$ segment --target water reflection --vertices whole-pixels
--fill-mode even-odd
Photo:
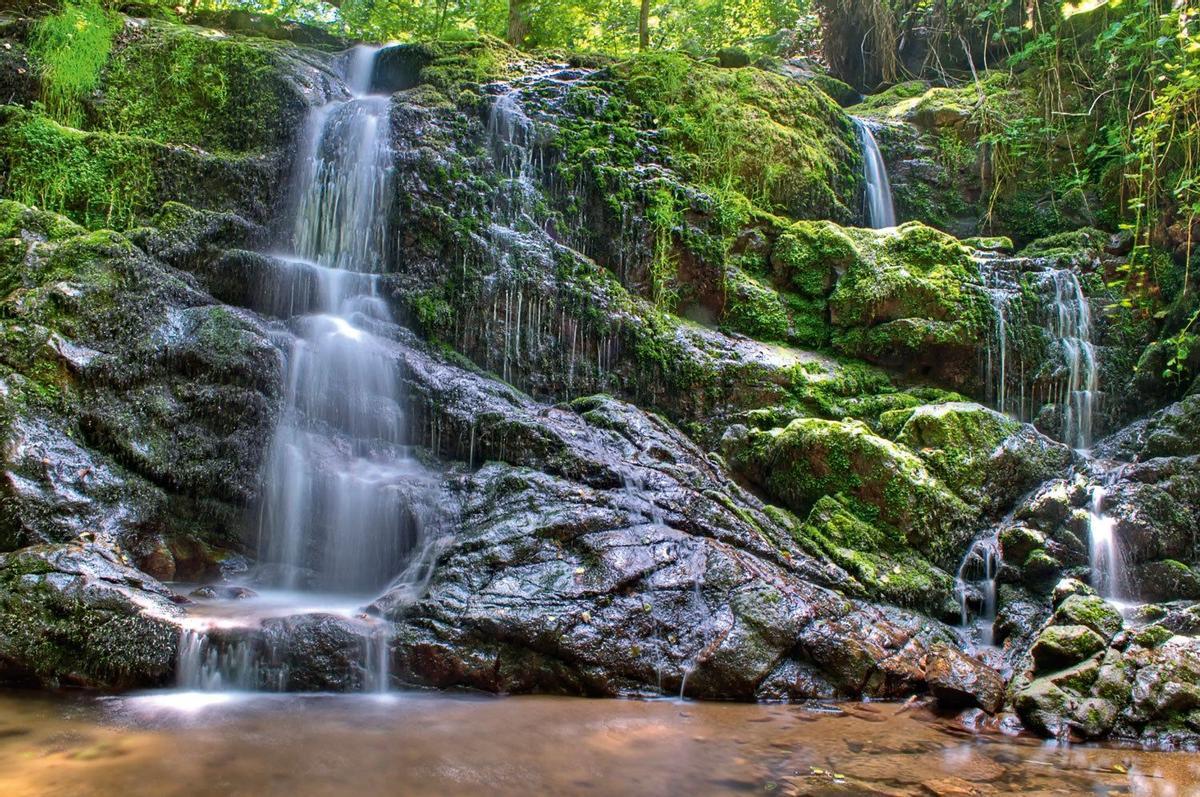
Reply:
[[[1038,740],[968,732],[957,722],[893,704],[853,705],[834,712],[784,706],[535,698],[481,698],[399,692],[382,701],[373,696],[218,695],[181,692],[162,692],[103,699],[0,695],[0,793],[10,797],[29,795],[440,795],[457,793],[602,795],[771,793],[795,795],[858,794],[918,795],[1083,794],[1189,795],[1200,781],[1200,758],[1194,754],[1113,748],[1045,745]]]

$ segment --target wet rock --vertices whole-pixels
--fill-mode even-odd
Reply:
[[[1186,397],[1149,417],[1134,423],[1097,445],[1097,453],[1101,456],[1133,461],[1143,461],[1159,457],[1184,457],[1200,453],[1200,394]]]
[[[1077,663],[1099,651],[1105,647],[1104,639],[1090,628],[1080,625],[1050,626],[1041,633],[1031,650],[1031,654],[1039,672],[1054,671]]]
[[[196,589],[189,593],[189,597],[196,599],[209,600],[239,600],[257,597],[257,593],[253,590],[246,587],[231,585],[207,585]]]
[[[104,542],[80,542],[71,544],[34,546],[0,556],[0,682],[12,685],[60,686],[69,685],[102,688],[128,688],[160,685],[168,680],[173,670],[178,632],[173,622],[182,612],[171,600],[171,593],[155,580],[132,568],[118,551]]]
[[[809,558],[754,498],[741,491],[677,431],[623,403],[596,397],[573,405],[577,414],[541,416],[542,428],[556,435],[572,429],[574,464],[559,474],[499,463],[487,464],[457,489],[461,508],[455,532],[447,538],[427,595],[418,599],[399,593],[381,598],[376,608],[397,621],[396,670],[408,679],[439,686],[468,685],[493,691],[548,691],[589,694],[620,694],[664,691],[702,697],[752,698],[761,691],[797,698],[836,694],[906,695],[924,681],[919,662],[929,642],[946,633],[937,624],[910,613],[853,602],[820,585],[845,577]],[[518,402],[506,411],[515,419],[524,411]],[[607,474],[604,478],[579,480],[580,476]]]
[[[1096,596],[1073,594],[1064,599],[1056,608],[1053,618],[1054,624],[1062,626],[1085,626],[1100,635],[1106,641],[1111,640],[1123,626],[1124,622],[1119,612],[1108,602]]]
[[[145,566],[164,578],[204,576],[210,556],[187,548],[186,535],[173,532],[197,524],[208,533],[223,529],[230,540],[241,521],[239,507],[258,491],[258,466],[273,424],[279,386],[279,358],[263,327],[245,313],[218,305],[188,277],[144,253],[123,236],[111,232],[87,233],[65,219],[4,202],[2,216],[20,243],[23,270],[4,296],[6,349],[0,357],[0,402],[6,409],[0,490],[7,497],[0,512],[0,547],[69,539],[87,529],[110,535],[125,544]]]
[[[1005,701],[1005,684],[1003,678],[993,669],[947,645],[935,645],[930,650],[927,657],[925,677],[931,692],[943,708],[958,709],[974,705],[991,714],[996,713]]]
[[[1011,564],[1020,565],[1024,563],[1032,552],[1045,547],[1046,537],[1042,532],[1023,526],[1011,526],[1001,531],[1000,540],[1003,559]]]

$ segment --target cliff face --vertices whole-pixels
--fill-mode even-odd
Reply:
[[[904,695],[927,688],[963,698],[951,676],[981,663],[954,658],[955,625],[984,602],[958,570],[978,537],[1000,540],[997,624],[1006,647],[987,662],[1022,689],[1016,706],[1036,727],[1055,731],[1089,695],[1060,699],[1035,679],[1088,658],[1156,657],[1154,640],[1195,647],[1179,603],[1095,633],[1100,644],[1058,660],[1037,655],[1063,625],[1059,579],[1088,578],[1086,494],[1109,480],[1114,522],[1138,528],[1128,564],[1153,602],[1200,598],[1197,553],[1185,538],[1200,508],[1192,474],[1200,446],[1179,419],[1195,414],[1186,400],[1106,441],[1102,469],[1075,451],[1174,397],[1158,384],[1125,401],[1150,327],[1115,305],[1104,278],[1122,265],[1120,247],[1095,237],[1062,238],[1013,256],[1001,241],[962,241],[917,221],[887,231],[861,230],[861,157],[855,123],[815,85],[753,68],[724,69],[669,53],[616,62],[550,62],[485,42],[388,47],[378,55],[369,90],[389,95],[387,233],[375,270],[388,317],[370,328],[403,396],[403,441],[418,451],[427,483],[404,511],[431,525],[435,559],[422,591],[385,591],[373,610],[395,624],[390,650],[399,678],[430,685],[603,694],[661,691],[740,699]],[[297,339],[297,293],[280,300],[290,183],[308,110],[346,96],[347,51],[118,17],[90,88],[57,105],[40,103],[57,77],[33,20],[6,23],[0,147],[0,550],[27,549],[0,559],[0,675],[4,680],[122,685],[161,682],[170,667],[146,652],[177,613],[154,580],[213,580],[260,553],[251,518],[262,502],[264,460],[285,402],[286,355]],[[292,688],[345,688],[356,678],[320,650],[353,648],[354,635],[330,618],[217,639],[283,655]],[[129,617],[133,659],[80,669],[29,641],[81,589],[80,616]],[[1155,732],[1185,709],[1154,709],[1137,696],[1109,700],[1115,720],[1086,726],[1089,734]],[[95,600],[92,582],[119,591],[120,601]],[[964,698],[995,711],[996,689]]]

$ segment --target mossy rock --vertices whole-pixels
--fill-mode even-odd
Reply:
[[[763,431],[749,430],[741,440],[729,440],[727,453],[732,467],[763,487],[768,493],[796,511],[805,515],[821,497],[841,494],[853,499],[876,516],[872,519],[898,528],[913,548],[941,567],[950,567],[970,533],[971,509],[930,472],[920,458],[899,445],[873,434],[865,424],[801,417],[785,427]]]
[[[965,402],[945,402],[912,409],[895,438],[897,442],[917,452],[933,471],[965,501],[988,511],[1000,511],[1035,486],[1065,469],[1071,461],[1071,451],[1039,434],[1033,429],[982,405]]]
[[[845,273],[860,257],[854,241],[842,228],[832,222],[822,221],[801,221],[794,224],[780,235],[771,252],[771,262],[777,280],[803,295],[814,298],[827,297],[835,286],[839,275]]]
[[[1106,639],[1110,639],[1123,628],[1124,622],[1120,613],[1108,602],[1097,596],[1071,595],[1059,605],[1054,614],[1054,622],[1059,625],[1075,625],[1088,627]]]
[[[1031,654],[1038,672],[1054,672],[1077,664],[1104,649],[1105,645],[1104,639],[1089,627],[1082,625],[1054,625],[1043,630],[1031,650]]]
[[[1020,525],[1006,527],[1000,534],[1000,539],[1002,558],[1009,564],[1022,565],[1033,551],[1044,548],[1046,541],[1045,534],[1035,529]]]
[[[168,599],[169,592],[152,579],[128,566],[115,552],[97,543],[34,547],[0,556],[0,682],[8,685],[54,687],[69,685],[99,688],[155,687],[167,682],[173,670],[179,630],[170,620],[180,612]]]
[[[284,54],[291,48],[268,40],[232,35],[154,21],[128,28],[118,42],[101,76],[102,99],[94,106],[95,128],[165,143],[192,145],[211,152],[243,153],[268,151],[288,145],[305,111],[305,102],[292,81]]]
[[[865,596],[895,605],[921,610],[940,617],[952,602],[953,578],[910,547],[905,536],[893,527],[879,520],[866,521],[859,514],[872,516],[875,512],[844,496],[822,496],[814,505],[805,522],[793,533],[800,546],[815,556],[832,561],[852,576]]]
[[[282,189],[275,164],[253,156],[220,156],[163,144],[135,136],[86,132],[64,127],[45,117],[13,107],[0,108],[0,177],[4,194],[20,203],[65,215],[87,228],[124,229],[150,219],[166,201],[175,200],[200,208],[232,212],[265,221]]]

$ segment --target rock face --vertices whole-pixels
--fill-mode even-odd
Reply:
[[[397,432],[427,473],[432,545],[416,579],[379,596],[362,616],[303,615],[197,635],[161,580],[217,580],[225,557],[255,555],[246,520],[259,501],[261,464],[280,410],[283,353],[298,340],[289,318],[312,297],[279,278],[286,176],[305,109],[347,96],[340,43],[299,27],[231,15],[203,17],[267,36],[213,35],[167,23],[123,20],[93,92],[53,120],[37,102],[37,80],[17,70],[40,57],[7,25],[0,63],[0,185],[0,354],[0,552],[0,610],[0,681],[122,688],[161,684],[173,677],[176,648],[255,662],[215,672],[227,686],[352,691],[374,684],[368,661],[389,661],[396,682],[497,691],[761,699],[906,696],[928,690],[944,707],[1001,710],[1009,671],[1014,707],[1040,733],[1151,735],[1197,729],[1196,607],[1179,601],[1200,595],[1193,529],[1200,523],[1198,404],[1194,395],[1096,445],[1091,463],[1040,432],[1053,418],[1027,425],[977,403],[994,388],[988,357],[1002,321],[1038,355],[1040,387],[1061,386],[1044,328],[1001,313],[988,273],[1010,242],[963,242],[919,222],[884,231],[857,229],[861,166],[854,124],[809,74],[773,74],[728,55],[725,69],[664,52],[588,69],[527,56],[493,41],[405,45],[384,50],[371,89],[389,93],[393,201],[371,300],[388,305],[371,324],[382,362],[394,367],[407,428]],[[981,662],[961,652],[959,563],[993,523],[1000,560],[995,572],[998,656]],[[1098,487],[1140,598],[1167,602],[1126,621],[1073,576],[1088,579],[1089,514]],[[1061,272],[1099,298],[1107,266],[1087,231],[1041,242],[1008,263],[1016,271]],[[1118,393],[1140,329],[1113,314],[1097,339],[1105,395]],[[967,123],[922,92],[912,117],[942,129]],[[195,70],[222,75],[220,94]],[[160,74],[195,77],[161,86]]]
[[[942,707],[953,709],[976,707],[993,714],[1001,708],[1005,700],[1005,682],[999,673],[948,645],[936,645],[929,652],[926,668],[926,679],[931,693]]]
[[[67,545],[34,546],[0,556],[0,684],[23,686],[78,686],[116,688],[157,685],[167,682],[174,669],[178,629],[175,622],[182,614],[162,585],[129,565],[113,548],[98,542],[80,542]]]
[[[399,622],[396,646],[400,671],[437,686],[463,684],[496,691],[561,691],[589,694],[669,691],[696,696],[753,698],[760,692],[794,698],[849,694],[898,695],[921,683],[920,654],[931,639],[947,639],[940,625],[903,612],[885,611],[849,601],[824,586],[846,576],[809,559],[754,499],[741,491],[698,449],[662,421],[619,402],[597,397],[524,419],[514,413],[507,423],[537,423],[542,432],[572,440],[581,462],[559,473],[552,460],[540,470],[490,463],[463,482],[458,531],[446,543],[427,595],[411,603],[402,595],[383,597],[378,606]],[[568,478],[572,469],[587,476]]]
[[[183,274],[149,256],[124,236],[110,232],[87,233],[62,217],[0,202],[7,237],[2,270],[5,350],[0,357],[0,430],[4,437],[2,534],[8,546],[70,539],[84,531],[102,532],[128,545],[142,564],[163,577],[200,577],[208,570],[203,554],[186,551],[204,546],[203,540],[236,539],[239,509],[257,490],[257,468],[272,425],[279,388],[279,359],[259,322],[240,311],[217,304]]]

